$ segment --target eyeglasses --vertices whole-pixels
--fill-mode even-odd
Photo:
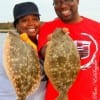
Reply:
[[[69,4],[73,2],[73,0],[66,0],[62,1],[60,0],[56,2],[53,2],[53,6],[55,7],[59,7],[64,3],[65,4]]]

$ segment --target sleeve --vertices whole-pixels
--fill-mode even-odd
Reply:
[[[47,43],[47,39],[48,33],[47,35],[48,30],[46,33],[46,27],[43,25],[40,29],[39,35],[38,38],[38,49],[37,47],[38,51],[39,52],[42,47]]]
[[[48,35],[52,33],[55,27],[56,26],[54,26],[49,22],[47,22],[41,26],[40,31],[38,37],[38,50],[39,52],[41,48],[47,43],[48,39]]]

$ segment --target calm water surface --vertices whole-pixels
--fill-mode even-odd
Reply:
[[[2,44],[4,39],[5,39],[6,33],[0,33],[0,46]]]

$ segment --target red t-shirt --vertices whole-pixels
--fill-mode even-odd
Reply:
[[[38,51],[46,44],[48,39],[48,35],[52,33],[56,28],[61,28],[65,27],[69,28],[70,34],[69,34],[72,38],[74,42],[77,46],[77,48],[79,52],[81,58],[81,62],[80,71],[76,80],[73,84],[71,88],[69,90],[68,94],[69,100],[99,100],[100,98],[100,49],[100,23],[97,23],[97,22],[84,17],[83,16],[83,21],[82,21],[78,23],[70,24],[64,23],[59,19],[58,18],[53,21],[45,23],[41,28],[39,35],[38,42]],[[58,95],[58,91],[54,89],[54,88],[50,81],[48,81],[46,93],[45,98],[45,100],[55,100]]]

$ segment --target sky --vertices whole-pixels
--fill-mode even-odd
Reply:
[[[39,8],[39,11],[41,15],[40,17],[41,21],[46,21],[53,20],[56,16],[55,12],[53,8],[52,1],[54,0],[2,0],[2,2],[0,2],[0,22],[13,22],[13,8],[16,3],[24,2],[29,1],[35,2]],[[100,21],[100,0],[79,0],[79,11],[80,15],[93,19],[97,21]]]

